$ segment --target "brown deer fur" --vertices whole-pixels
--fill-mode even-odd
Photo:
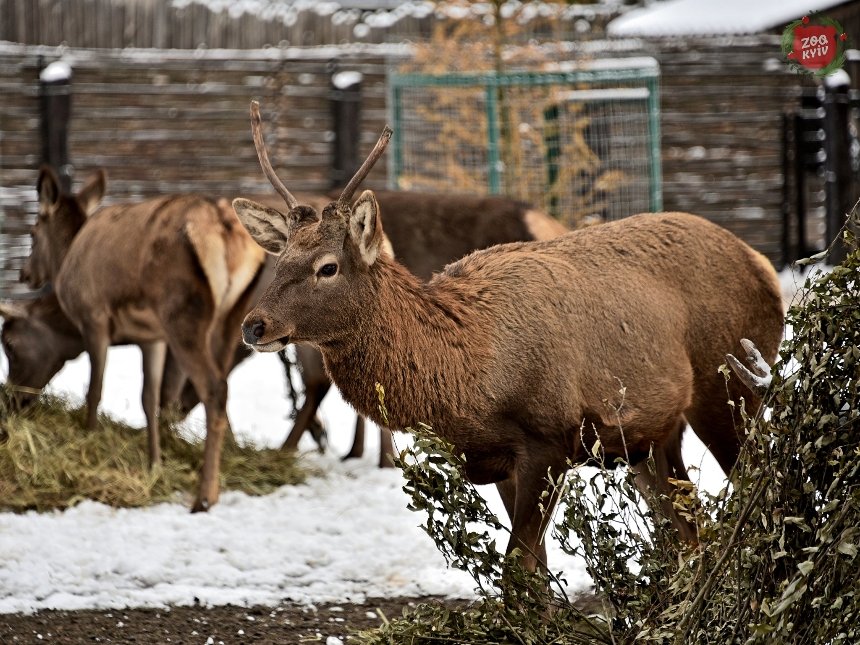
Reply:
[[[425,280],[448,264],[475,250],[506,242],[550,239],[566,232],[566,228],[556,220],[522,202],[503,197],[460,194],[437,194],[403,191],[376,191],[376,196],[381,209],[387,214],[385,232],[393,247],[395,256],[416,276]],[[318,407],[329,390],[331,383],[318,350],[309,346],[301,346],[297,350],[306,396],[292,429],[283,445],[284,449],[296,449],[302,436],[315,417]],[[392,448],[390,431],[380,427],[380,466],[392,465]],[[364,435],[364,419],[359,415],[352,447],[344,458],[360,457],[363,453]],[[324,207],[326,203],[316,196],[303,196],[304,202]],[[267,206],[275,205],[265,200]]]
[[[53,173],[45,168],[39,176],[40,216],[32,232],[33,250],[22,274],[33,289],[52,281],[61,309],[80,333],[91,362],[91,377],[87,397],[89,429],[96,426],[107,349],[110,344],[138,343],[144,354],[144,408],[147,418],[151,463],[160,461],[157,416],[160,383],[167,346],[200,395],[206,411],[207,433],[200,488],[192,510],[204,510],[217,501],[220,454],[226,428],[227,373],[235,350],[237,326],[247,309],[249,293],[263,262],[263,254],[237,222],[227,203],[191,195],[162,197],[137,203],[108,206],[89,217],[94,200],[87,197],[104,191],[103,173],[76,196],[61,196]]]
[[[381,423],[376,384],[385,388],[389,424],[395,428],[427,423],[465,455],[467,476],[476,483],[496,483],[513,527],[508,549],[523,547],[526,566],[546,565],[541,497],[546,481],[587,458],[587,451],[599,436],[605,457],[640,462],[653,448],[656,459],[656,477],[639,467],[639,482],[666,494],[672,489],[667,477],[687,478],[680,452],[680,434],[686,420],[728,474],[738,457],[741,439],[725,397],[748,395],[737,381],[727,383],[717,369],[741,338],[748,338],[772,361],[782,335],[783,315],[778,278],[767,260],[728,231],[702,218],[682,213],[644,214],[566,234],[549,241],[503,244],[472,253],[424,283],[379,250],[383,239],[382,217],[374,194],[368,190],[350,207],[352,193],[382,152],[391,134],[388,129],[342,195],[319,213],[299,203],[277,182],[290,210],[285,214],[244,199],[234,200],[234,208],[249,232],[268,252],[279,256],[274,281],[243,323],[243,339],[258,351],[276,351],[291,341],[319,346],[330,377],[358,411]],[[269,177],[274,176],[262,143],[259,105],[252,103],[252,127],[261,164]],[[695,540],[694,530],[665,501],[663,506],[683,535]]]
[[[50,293],[21,304],[9,303],[0,303],[0,315],[4,319],[0,337],[8,362],[8,376],[7,387],[12,393],[14,403],[21,409],[35,400],[41,390],[62,367],[66,362],[79,356],[85,350],[82,335],[63,312],[54,293]]]
[[[717,369],[741,337],[751,338],[772,360],[782,333],[782,312],[778,280],[768,261],[726,230],[699,217],[681,213],[645,214],[567,234],[552,241],[505,244],[471,254],[424,283],[395,261],[372,253],[383,230],[376,198],[367,190],[352,208],[332,203],[320,215],[300,205],[285,215],[242,199],[233,204],[250,233],[270,252],[279,254],[275,280],[243,324],[244,341],[261,351],[274,351],[291,341],[319,345],[329,374],[355,409],[380,423],[375,383],[384,386],[390,425],[398,428],[426,422],[466,456],[467,476],[476,483],[496,483],[512,521],[511,548],[524,546],[528,567],[545,561],[539,504],[546,477],[586,458],[586,451],[599,436],[606,458],[627,457],[635,464],[655,448],[659,477],[648,482],[668,492],[666,476],[687,477],[680,456],[680,431],[686,419],[728,473],[738,456],[740,441],[727,401],[726,382]],[[730,381],[728,394],[756,399]]]

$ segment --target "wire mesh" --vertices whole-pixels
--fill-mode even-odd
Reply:
[[[391,74],[389,80],[391,90],[390,107],[396,131],[390,178],[395,188],[407,190],[503,194],[530,202],[574,226],[593,219],[609,220],[661,208],[660,189],[657,74],[655,66],[625,74],[616,69],[603,76],[596,71],[586,75],[553,73],[450,75]]]

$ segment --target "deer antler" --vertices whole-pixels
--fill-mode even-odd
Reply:
[[[740,342],[747,354],[747,359],[750,364],[750,368],[746,367],[741,361],[731,354],[726,355],[727,362],[738,377],[751,391],[760,395],[764,393],[770,384],[772,378],[770,365],[764,359],[752,341],[744,338]]]
[[[270,162],[264,140],[262,129],[262,124],[259,103],[252,99],[250,108],[253,140],[261,166],[266,176],[274,188],[282,197],[291,210],[298,206],[298,202],[277,176]]]
[[[348,205],[355,191],[368,174],[377,161],[382,155],[389,142],[393,131],[387,124],[383,130],[381,135],[368,157],[344,189],[337,201],[337,210],[344,210]]]

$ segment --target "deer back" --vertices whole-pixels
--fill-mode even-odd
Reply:
[[[552,239],[568,230],[558,221],[524,202],[504,197],[467,194],[386,191],[374,192],[382,211],[386,216],[384,229],[394,248],[395,255],[414,275],[428,280],[433,272],[475,250],[514,241]]]
[[[551,241],[499,245],[466,257],[424,284],[389,257],[366,259],[362,248],[382,222],[372,195],[366,192],[348,220],[329,207],[320,217],[294,223],[279,261],[275,281],[246,320],[246,332],[250,321],[265,321],[260,343],[300,339],[320,345],[331,378],[359,411],[380,422],[376,383],[385,387],[390,425],[396,428],[427,422],[444,434],[456,435],[464,450],[487,449],[486,428],[529,424],[576,443],[575,430],[586,419],[597,428],[624,426],[630,451],[645,450],[666,424],[694,402],[696,370],[716,370],[729,350],[747,333],[774,350],[781,334],[781,308],[775,272],[757,253],[725,230],[700,218],[685,214],[641,215],[564,235]],[[325,284],[314,274],[320,261],[336,263],[339,279]],[[606,447],[624,455],[621,444]]]
[[[196,195],[173,195],[131,204],[119,204],[104,208],[91,217],[72,241],[56,280],[56,289],[65,312],[78,326],[90,316],[111,318],[112,341],[140,342],[164,337],[159,313],[177,299],[199,301],[202,317],[207,309],[216,314],[229,308],[250,283],[262,264],[263,254],[235,219],[235,214],[214,200]]]

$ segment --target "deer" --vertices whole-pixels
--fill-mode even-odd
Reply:
[[[65,315],[54,292],[50,289],[25,299],[21,302],[0,301],[0,315],[3,319],[0,341],[7,358],[8,376],[6,387],[12,409],[21,412],[35,402],[43,389],[63,367],[69,361],[73,360],[86,351],[83,337],[78,329]],[[166,411],[184,418],[199,401],[193,388],[171,355],[168,347],[158,400],[161,414]],[[233,367],[245,358],[251,350],[237,344]],[[151,400],[148,393],[144,400]]]
[[[4,319],[0,338],[8,363],[7,389],[13,409],[20,411],[26,408],[35,401],[42,390],[67,361],[72,360],[85,351],[83,339],[77,328],[64,314],[55,293],[51,291],[21,303],[0,302],[0,315]]]
[[[567,232],[567,228],[554,218],[524,202],[500,196],[447,193],[442,194],[388,190],[375,193],[381,208],[392,215],[385,231],[394,255],[416,276],[425,280],[449,263],[472,251],[497,244],[516,241],[550,239]],[[281,448],[294,451],[306,429],[315,429],[317,409],[332,385],[318,350],[308,345],[298,345],[295,358],[300,366],[306,397],[296,415],[294,425]],[[365,430],[364,417],[357,415],[353,444],[343,459],[359,458],[363,455]],[[381,426],[379,467],[392,467],[394,453],[390,431]],[[318,203],[318,197],[313,196],[310,203]]]
[[[147,423],[149,462],[154,468],[161,460],[158,425],[160,389],[168,346],[179,369],[187,376],[205,406],[206,434],[199,489],[191,511],[205,511],[218,501],[220,457],[227,426],[227,375],[237,344],[239,324],[250,305],[249,298],[264,262],[264,253],[241,226],[226,200],[217,200],[197,195],[174,195],[97,208],[105,192],[106,176],[101,170],[76,195],[63,195],[54,172],[45,166],[36,180],[40,214],[32,230],[32,251],[22,270],[22,277],[33,290],[51,284],[62,312],[79,334],[92,365],[87,396],[86,429],[96,429],[107,350],[111,344],[136,344],[142,349],[144,370],[143,405]],[[12,361],[19,348],[7,344],[5,348]]]
[[[352,196],[386,147],[392,133],[388,127],[340,196],[320,211],[298,203],[272,168],[264,143],[259,105],[251,102],[251,124],[261,168],[288,208],[283,212],[240,197],[232,205],[249,234],[269,253],[278,256],[274,280],[241,324],[244,341],[258,352],[278,351],[291,341],[318,346],[331,379],[357,411],[390,428],[408,428],[424,422],[465,457],[465,476],[476,484],[495,484],[511,521],[508,553],[519,547],[524,568],[546,570],[543,509],[552,510],[558,494],[541,499],[546,481],[587,460],[598,439],[607,463],[620,456],[632,465],[641,486],[669,495],[673,487],[668,478],[689,479],[680,453],[680,433],[687,422],[729,474],[742,444],[725,396],[741,393],[717,371],[740,337],[751,338],[766,356],[774,356],[784,328],[779,285],[771,262],[727,230],[703,218],[685,213],[640,214],[567,233],[551,240],[502,244],[471,253],[424,283],[379,250],[383,232],[382,215],[373,192],[366,189],[353,204]],[[672,520],[682,538],[696,543],[695,526],[674,514]],[[387,423],[379,409],[377,384],[385,391]],[[653,452],[657,472],[650,474],[646,457]]]

